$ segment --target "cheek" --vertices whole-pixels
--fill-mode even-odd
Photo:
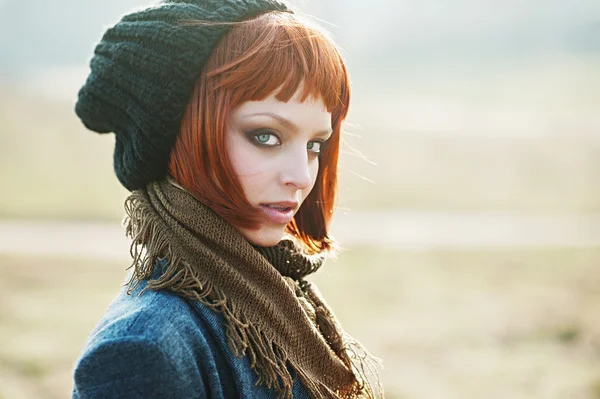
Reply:
[[[310,172],[312,180],[311,190],[313,186],[314,188],[314,185],[317,179],[319,170],[319,161],[317,158],[310,167]]]
[[[308,196],[314,187],[315,186],[318,175],[319,166],[319,162],[320,161],[316,160],[311,164],[309,171],[310,169],[310,174],[312,182],[311,186],[308,188],[302,191],[303,197],[303,201]]]
[[[252,203],[256,193],[262,192],[264,184],[268,177],[269,172],[272,168],[268,161],[252,144],[246,143],[242,140],[235,140],[234,138],[228,146],[228,152],[234,173],[235,173],[241,186],[249,201]]]

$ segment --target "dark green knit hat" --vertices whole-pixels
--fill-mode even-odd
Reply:
[[[107,30],[96,48],[90,64],[91,72],[79,93],[75,111],[88,129],[101,133],[114,132],[116,137],[114,157],[114,166],[117,177],[127,189],[133,190],[145,187],[148,183],[166,177],[170,152],[178,133],[181,119],[195,82],[204,64],[218,41],[228,29],[225,25],[182,27],[181,21],[196,20],[220,22],[236,22],[270,11],[291,11],[284,3],[274,0],[167,0],[155,6],[125,16],[113,27]]]

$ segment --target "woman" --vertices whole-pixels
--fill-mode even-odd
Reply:
[[[132,271],[127,286],[116,298],[91,335],[75,368],[73,398],[359,398],[376,396],[368,380],[370,358],[360,344],[344,333],[314,285],[306,280],[336,248],[327,231],[334,204],[341,125],[348,110],[350,89],[346,68],[337,48],[322,31],[299,19],[285,4],[272,0],[171,0],[129,15],[107,31],[96,48],[89,77],[80,92],[75,110],[85,125],[94,132],[115,132],[114,167],[120,182],[132,192],[125,203],[127,233],[132,239]]]

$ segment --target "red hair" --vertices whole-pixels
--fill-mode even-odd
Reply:
[[[305,244],[309,251],[314,252],[330,249],[333,243],[327,234],[335,202],[341,125],[347,114],[350,96],[350,84],[346,68],[339,50],[323,31],[289,13],[269,12],[237,24],[221,39],[212,52],[195,85],[182,120],[179,134],[170,156],[169,174],[193,195],[235,226],[246,228],[257,228],[262,216],[247,200],[236,176],[226,150],[225,137],[226,123],[230,111],[247,101],[260,101],[274,93],[279,101],[287,102],[301,86],[300,102],[308,98],[321,99],[330,113],[333,133],[319,159],[319,168],[315,185],[286,229],[291,234]]]

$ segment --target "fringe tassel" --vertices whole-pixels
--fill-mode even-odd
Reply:
[[[381,360],[371,355],[361,343],[344,332],[340,325],[337,322],[335,316],[324,300],[316,287],[310,283],[305,281],[303,285],[303,290],[315,308],[317,319],[317,324],[323,336],[334,351],[343,362],[353,371],[358,383],[356,387],[357,392],[363,392],[362,395],[354,396],[356,392],[351,392],[349,397],[363,397],[369,399],[373,399],[376,397],[371,386],[376,385],[380,398],[384,397],[383,387],[381,383],[377,367],[382,367]]]

